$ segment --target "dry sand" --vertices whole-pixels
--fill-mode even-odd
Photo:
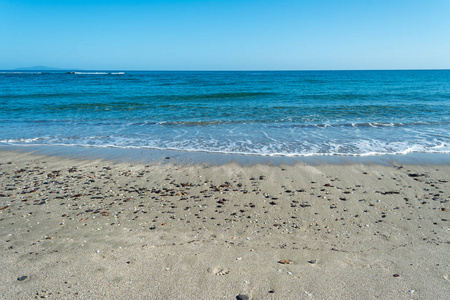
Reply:
[[[244,295],[251,299],[448,299],[450,292],[450,237],[449,232],[450,166],[378,165],[354,164],[344,165],[242,166],[231,164],[219,166],[187,165],[166,163],[138,164],[44,156],[1,150],[0,155],[0,281],[0,294],[3,299],[63,298],[98,299],[245,299]]]

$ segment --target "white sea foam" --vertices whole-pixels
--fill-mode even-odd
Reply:
[[[37,138],[26,138],[8,139],[2,139],[1,138],[0,143],[5,144],[16,144],[18,145],[23,144],[27,144],[32,143],[38,141],[43,141],[48,139],[50,138],[39,137],[35,137]]]
[[[254,149],[250,151],[231,149],[223,149],[204,147],[196,147],[192,145],[184,144],[182,147],[174,145],[170,146],[146,145],[133,145],[125,143],[124,145],[119,145],[117,142],[100,144],[96,143],[69,143],[68,141],[64,142],[40,143],[36,143],[37,139],[22,139],[22,142],[11,142],[11,140],[0,140],[0,144],[15,145],[23,145],[36,146],[43,145],[66,146],[79,146],[99,148],[111,148],[134,149],[142,149],[165,150],[191,152],[215,153],[220,154],[248,155],[252,156],[285,157],[303,157],[326,156],[341,156],[358,157],[389,155],[404,155],[410,153],[450,153],[450,149],[440,150],[425,149],[417,146],[407,147],[393,151],[371,151],[358,153],[336,152],[327,152],[317,151],[320,149],[313,149],[316,151],[284,152],[285,151],[275,152],[271,147],[263,146],[258,150]]]
[[[87,132],[79,132],[78,136],[69,135],[29,138],[1,139],[0,144],[9,145],[71,145],[95,147],[133,148],[142,149],[174,150],[181,151],[266,156],[366,156],[417,153],[450,153],[450,145],[437,138],[433,140],[420,139],[399,141],[378,139],[373,137],[368,139],[363,133],[361,137],[348,138],[353,131],[338,133],[345,136],[322,135],[322,129],[315,134],[301,131],[293,135],[289,130],[284,136],[273,131],[269,136],[264,130],[250,134],[241,131],[234,135],[205,133],[200,130],[195,132],[182,128],[170,133],[151,135],[141,133],[137,134],[99,135],[85,136]],[[270,136],[276,136],[276,140]]]
[[[77,71],[73,72],[68,72],[68,74],[83,75],[120,75],[127,74],[124,72],[84,72]]]
[[[70,72],[70,74],[83,75],[106,75],[110,73],[105,72]]]

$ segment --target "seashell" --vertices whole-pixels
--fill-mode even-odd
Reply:
[[[216,275],[222,276],[227,274],[231,271],[229,269],[221,267],[216,267],[212,272]]]
[[[284,264],[291,264],[292,262],[292,261],[284,259],[282,260],[281,260],[277,263]]]

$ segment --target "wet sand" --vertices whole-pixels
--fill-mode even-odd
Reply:
[[[243,166],[235,163],[214,166],[172,163],[170,159],[146,164],[70,158],[0,150],[0,262],[1,296],[6,299],[60,298],[157,299],[235,299],[239,295],[246,295],[250,299],[447,299],[450,289],[450,241],[448,215],[450,195],[450,165],[314,164],[301,163],[275,166],[260,164]]]

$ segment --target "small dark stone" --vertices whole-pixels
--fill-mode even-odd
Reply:
[[[407,175],[410,177],[420,177],[425,176],[425,174],[411,173]]]
[[[250,298],[246,295],[238,294],[240,295],[236,296],[236,299],[239,300],[247,300]]]
[[[393,274],[393,277],[400,277],[400,275],[398,274]]]
[[[170,157],[165,157],[166,160],[170,159]]]
[[[20,276],[22,277],[18,277],[17,280],[19,281],[23,281],[27,279],[29,277],[27,276]]]
[[[307,261],[311,264],[315,264],[316,262],[317,261],[313,259],[314,260]]]
[[[268,293],[275,293],[275,291],[273,290],[269,290]]]

